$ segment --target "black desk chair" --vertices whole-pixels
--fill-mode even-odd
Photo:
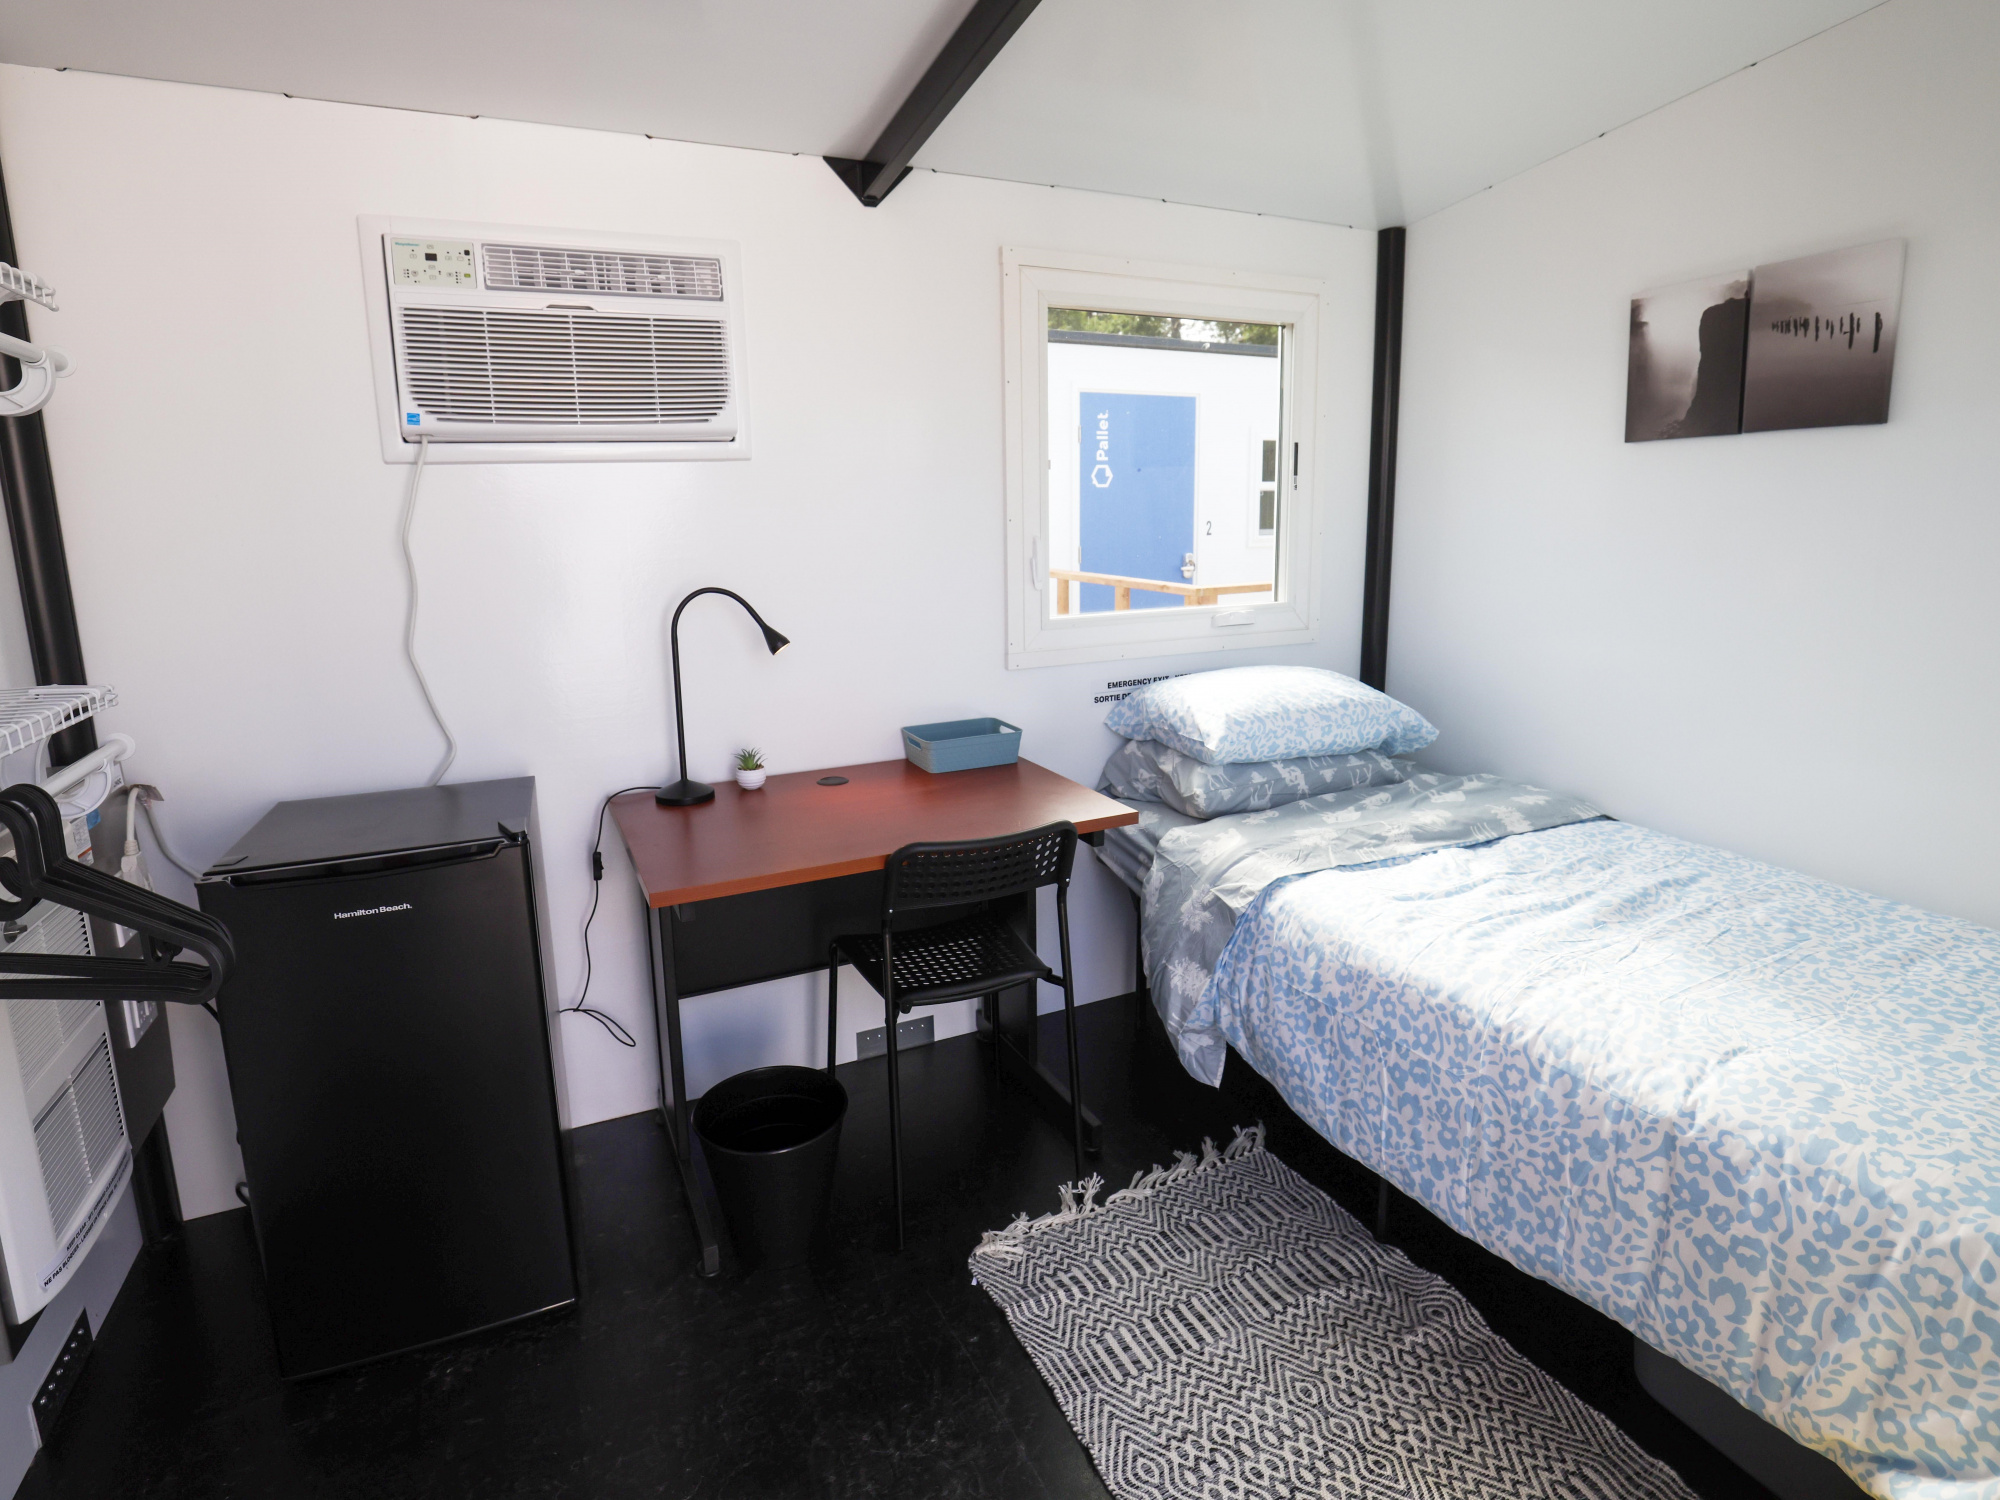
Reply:
[[[846,961],[884,998],[886,1024],[893,1185],[899,1249],[903,1243],[903,1199],[897,1021],[913,1007],[991,995],[1018,985],[1045,982],[1061,985],[1064,1001],[1076,1178],[1084,1177],[1079,1067],[1066,899],[1078,835],[1073,823],[1060,822],[1003,839],[905,845],[887,859],[880,931],[839,937],[831,945],[829,978],[828,1071],[833,1070],[838,968]],[[911,916],[1032,893],[1051,884],[1056,886],[1062,974],[1056,975],[1000,916],[984,910],[924,927],[910,923]]]

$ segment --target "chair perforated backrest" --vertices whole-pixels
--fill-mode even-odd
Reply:
[[[884,915],[939,907],[963,905],[1024,893],[1052,884],[1066,884],[1070,878],[1078,834],[1073,823],[1061,822],[1000,839],[908,844],[888,857],[885,869]]]

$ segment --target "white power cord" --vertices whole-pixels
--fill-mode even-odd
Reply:
[[[411,546],[411,532],[427,457],[428,439],[421,436],[403,520],[401,539],[408,574],[409,598],[405,637],[405,652],[430,713],[447,742],[446,755],[426,784],[433,786],[439,785],[456,758],[457,743],[437,705],[416,654],[415,643],[419,603],[419,590],[417,570]]]
[[[132,785],[127,794],[126,829],[118,878],[148,891],[154,890],[138,838],[136,806],[146,798],[147,788],[143,785]]]
[[[128,791],[126,801],[125,835],[118,878],[148,891],[154,890],[138,837],[137,809],[150,789],[143,784],[133,784]],[[114,923],[115,940],[121,948],[138,934],[133,930]]]
[[[140,794],[137,805],[144,813],[158,852],[172,865],[193,880],[199,881],[200,873],[177,856],[169,845],[163,832],[158,823],[154,808],[156,797]],[[128,819],[128,830],[127,841],[129,847],[134,832]]]

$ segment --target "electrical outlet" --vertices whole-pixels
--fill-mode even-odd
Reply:
[[[900,1022],[897,1031],[898,1052],[914,1047],[928,1045],[935,1041],[934,1016],[925,1016]],[[886,1026],[857,1033],[857,1058],[862,1059],[885,1055],[887,1047]]]
[[[81,1373],[93,1345],[93,1337],[86,1312],[81,1312],[58,1356],[32,1402],[32,1408],[42,1443],[46,1445],[55,1431],[66,1403]]]

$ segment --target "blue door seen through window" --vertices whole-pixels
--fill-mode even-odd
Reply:
[[[1194,550],[1194,509],[1196,397],[1085,392],[1080,394],[1080,570],[1182,584],[1184,562]],[[1114,600],[1111,586],[1086,584],[1080,587],[1080,609],[1087,613],[1113,610]],[[1181,595],[1133,590],[1129,603],[1133,610],[1185,606]]]

